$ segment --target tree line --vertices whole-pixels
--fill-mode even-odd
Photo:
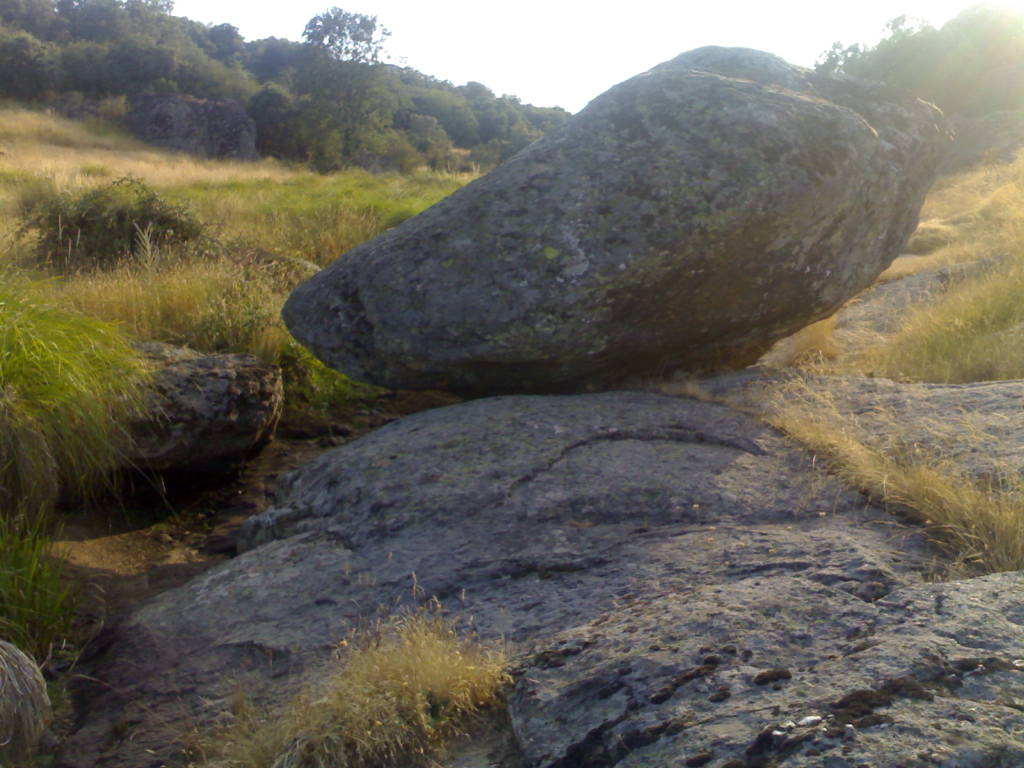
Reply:
[[[887,34],[876,46],[848,45],[838,42],[818,60],[818,69],[897,85],[935,104],[948,114],[975,118],[995,111],[1024,109],[1024,12],[994,5],[982,5],[968,9],[939,28],[900,16],[889,22]]]
[[[323,172],[351,165],[406,171],[425,163],[436,169],[460,169],[469,165],[491,167],[569,118],[564,109],[528,106],[512,96],[497,96],[479,82],[459,86],[382,61],[387,32],[374,17],[333,8],[309,20],[301,43],[272,37],[247,43],[232,24],[208,25],[173,15],[173,0],[0,0],[0,97],[68,109],[85,104],[115,118],[138,93],[161,92],[200,98],[236,99],[243,104],[257,126],[257,148],[261,155],[308,163]]]

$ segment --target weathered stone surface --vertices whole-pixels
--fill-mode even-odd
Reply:
[[[250,355],[236,354],[202,355],[191,350],[155,343],[139,345],[147,356],[160,366],[154,378],[146,417],[137,419],[126,426],[130,445],[125,460],[129,467],[156,471],[183,470],[198,472],[221,472],[232,469],[272,438],[280,415],[283,401],[283,386],[279,368],[261,363]]]
[[[251,160],[257,157],[255,145],[256,125],[238,102],[231,100],[198,100],[174,94],[144,94],[134,98],[127,122],[133,133],[147,143],[162,147],[207,157]]]
[[[709,765],[768,766],[941,765],[976,768],[1020,764],[1024,678],[1014,662],[1024,657],[1024,613],[1014,595],[1024,586],[1024,575],[1007,574],[946,584],[922,584],[932,554],[916,529],[904,527],[820,470],[808,455],[765,426],[725,407],[645,393],[618,393],[564,397],[512,397],[480,400],[410,416],[317,459],[291,476],[279,504],[247,525],[243,555],[138,609],[106,635],[85,665],[77,700],[80,722],[59,766],[159,766],[181,746],[169,733],[220,717],[239,683],[279,701],[328,658],[337,641],[366,617],[438,596],[451,613],[472,617],[484,638],[505,639],[518,662],[510,712],[525,766],[692,766],[711,754]],[[789,726],[815,715],[822,723]]]
[[[916,225],[918,211],[949,137],[936,109],[883,87],[817,75],[764,53],[743,49],[703,48],[680,56],[605,92],[566,125],[418,217],[353,250],[294,291],[283,312],[291,331],[325,361],[352,376],[391,386],[448,389],[467,393],[547,392],[605,388],[625,378],[679,368],[701,370],[748,365],[775,340],[831,312],[870,282],[893,259]]]

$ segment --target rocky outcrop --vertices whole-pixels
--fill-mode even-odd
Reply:
[[[886,88],[812,73],[770,55],[745,49],[703,48],[683,55],[600,95],[561,130],[533,144],[507,163],[415,218],[352,251],[296,289],[283,311],[292,333],[324,360],[349,375],[393,387],[438,388],[474,394],[605,389],[632,375],[649,375],[680,367],[692,371],[744,366],[754,361],[772,342],[831,312],[874,279],[894,258],[916,225],[918,210],[949,139],[942,119],[935,108]]]
[[[596,395],[493,398],[410,416],[322,456],[288,477],[276,506],[245,524],[241,556],[140,608],[107,633],[84,664],[77,699],[80,721],[59,766],[161,766],[180,745],[168,733],[222,716],[239,684],[280,701],[327,660],[336,642],[369,617],[438,597],[451,613],[472,617],[482,637],[507,642],[518,667],[508,706],[523,765],[550,768],[593,766],[772,766],[945,765],[972,768],[1019,765],[1024,757],[1018,701],[1024,697],[1024,614],[1017,598],[1024,576],[1012,573],[942,584],[924,583],[933,556],[919,530],[902,525],[824,472],[810,456],[758,421],[722,406],[646,393],[617,392]]]
[[[238,102],[230,100],[199,100],[172,94],[144,94],[134,98],[127,121],[131,131],[140,139],[156,146],[206,157],[243,160],[257,159],[255,146],[256,130],[255,124]]]
[[[127,425],[129,444],[125,457],[128,468],[154,471],[185,471],[195,473],[221,473],[233,469],[272,438],[282,409],[283,387],[280,369],[260,362],[250,355],[236,354],[203,355],[190,350],[154,343],[145,343],[139,347],[158,367],[153,381],[145,413]]]

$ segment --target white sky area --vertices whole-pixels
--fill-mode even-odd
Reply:
[[[537,106],[561,106],[574,113],[611,86],[686,51],[706,45],[743,46],[772,52],[795,64],[809,66],[835,42],[875,44],[884,34],[887,21],[902,14],[940,26],[974,3],[969,0],[905,0],[901,2],[866,0],[731,0],[634,0],[615,4],[569,0],[514,0],[507,2],[477,0],[176,0],[174,14],[211,24],[230,23],[249,41],[274,36],[300,41],[307,20],[336,4],[348,11],[374,15],[392,34],[386,47],[390,63],[410,67],[458,86],[472,80],[482,83],[499,95],[510,94]],[[1024,9],[1024,0],[1001,4]]]

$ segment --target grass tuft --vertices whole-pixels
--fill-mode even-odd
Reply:
[[[509,681],[504,654],[485,649],[476,642],[460,637],[451,625],[435,615],[419,614],[396,620],[342,655],[340,668],[300,696],[283,713],[263,714],[244,704],[236,715],[236,726],[212,739],[211,756],[202,765],[208,768],[386,768],[427,764],[442,748],[445,741],[461,732],[466,717],[496,701],[503,686]]]
[[[77,589],[64,578],[64,561],[50,553],[53,525],[48,510],[25,510],[0,516],[0,637],[8,638],[41,662],[70,634],[77,598]]]
[[[142,360],[112,325],[59,308],[42,296],[43,288],[9,273],[0,282],[0,478],[0,510],[11,514],[25,507],[37,509],[52,505],[59,489],[81,496],[88,496],[118,463],[125,444],[118,425],[141,405],[147,370]]]

